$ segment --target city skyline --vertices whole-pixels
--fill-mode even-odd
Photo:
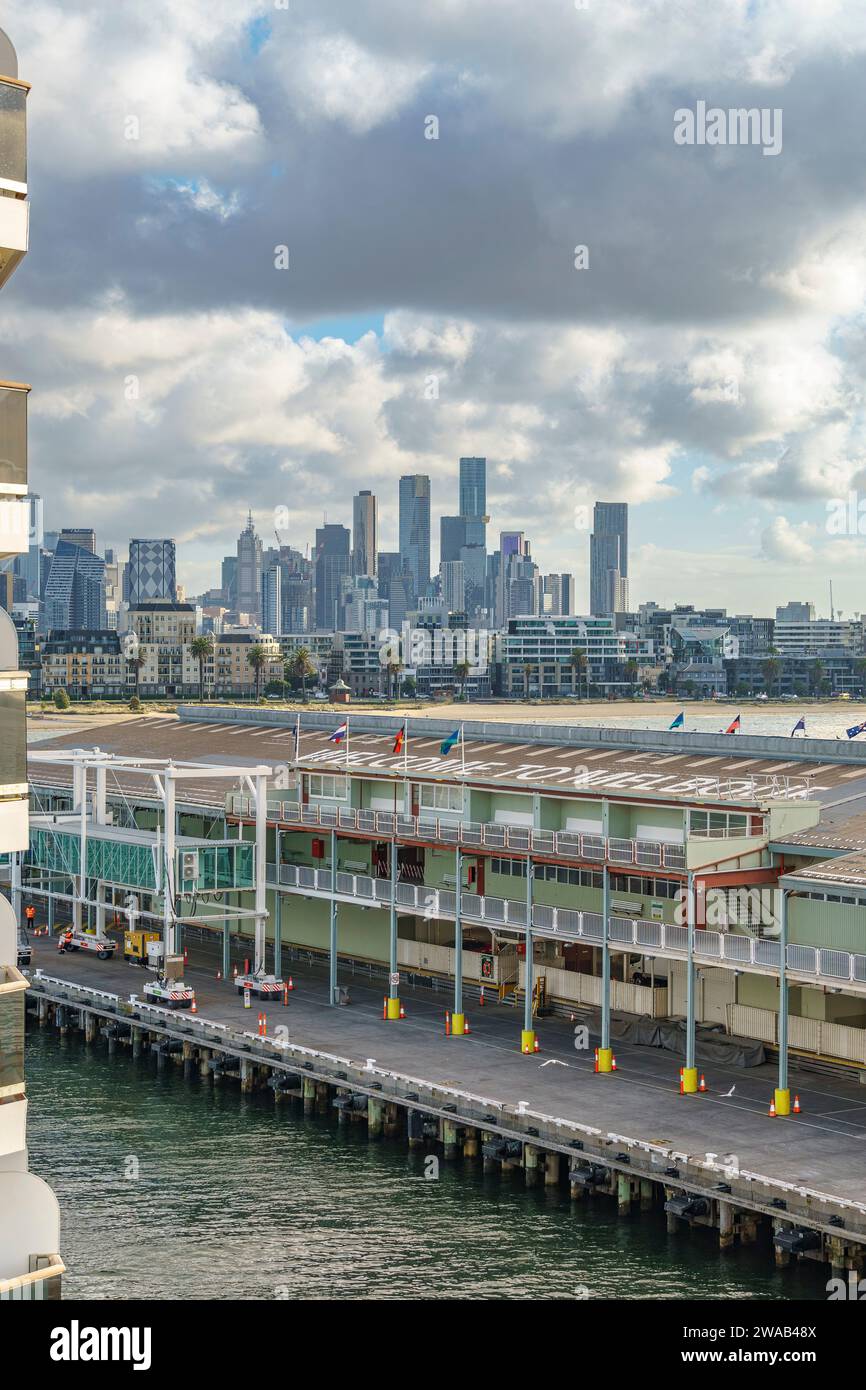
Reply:
[[[109,546],[173,522],[189,589],[203,590],[249,506],[261,527],[272,508],[288,507],[295,545],[361,485],[381,497],[382,548],[394,549],[398,478],[422,472],[441,497],[458,456],[489,458],[488,509],[500,528],[524,527],[552,570],[576,573],[578,608],[587,607],[576,517],[600,495],[632,507],[631,583],[638,594],[674,602],[670,576],[689,573],[695,600],[771,610],[795,581],[806,582],[817,600],[833,577],[839,608],[855,612],[862,533],[827,533],[827,504],[859,492],[864,460],[861,360],[852,347],[863,290],[855,206],[844,166],[860,153],[835,104],[855,101],[866,38],[854,15],[840,15],[822,38],[807,24],[794,51],[779,45],[773,16],[757,9],[743,25],[723,3],[698,38],[671,14],[633,14],[627,44],[617,38],[615,6],[546,6],[530,18],[490,3],[490,43],[477,47],[468,15],[434,8],[409,30],[335,0],[324,17],[240,2],[217,21],[197,2],[180,13],[160,0],[145,15],[88,5],[33,7],[14,0],[5,7],[41,99],[32,105],[32,173],[46,191],[30,257],[11,282],[2,311],[13,378],[33,382],[31,479],[53,528],[83,512]],[[785,105],[785,150],[774,160],[753,149],[684,148],[673,141],[674,112],[715,82],[721,69],[734,106]],[[140,78],[168,43],[177,56],[170,110]],[[62,211],[68,230],[65,256],[52,258],[45,230]],[[527,67],[519,103],[503,103],[518,51]],[[75,89],[62,37],[64,22],[76,23]],[[288,216],[291,188],[317,170],[302,206]],[[449,73],[470,52],[467,84],[456,91]],[[647,213],[624,224],[614,214],[623,199]],[[101,95],[80,121],[79,83]],[[590,212],[579,198],[588,178],[598,190]],[[587,245],[588,270],[575,269],[575,246]],[[456,193],[472,186],[486,189],[480,202]],[[819,79],[834,99],[814,105]],[[814,169],[821,168],[821,198],[811,196]],[[351,217],[338,215],[351,181]],[[496,254],[479,253],[497,227]],[[424,124],[436,112],[437,140]]]

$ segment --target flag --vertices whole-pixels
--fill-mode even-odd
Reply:
[[[801,716],[793,728],[791,735],[793,737],[798,731],[802,731],[805,736],[806,730],[805,717]]]
[[[406,733],[406,724],[404,724],[397,733],[392,750],[393,754],[399,754],[402,750]]]
[[[669,731],[677,729],[682,729],[684,726],[684,711],[680,711],[669,726]]]
[[[740,729],[740,716],[739,713],[724,731],[725,734],[737,734]]]
[[[293,759],[296,763],[299,759],[300,747],[300,713],[298,713],[294,735],[294,754]]]
[[[347,720],[337,728],[329,737],[329,741],[333,742],[336,744],[341,744],[347,736],[348,728]]]
[[[460,739],[460,729],[458,728],[441,743],[440,750],[440,756],[447,756],[453,749]]]
[[[865,730],[866,730],[866,721],[856,726],[846,729],[847,737],[850,739],[854,738]]]

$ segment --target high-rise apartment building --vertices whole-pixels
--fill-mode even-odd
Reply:
[[[430,478],[425,475],[408,475],[401,477],[399,484],[399,547],[404,570],[411,575],[415,600],[426,595],[430,579],[430,511],[431,501]]]
[[[21,670],[16,630],[8,614],[0,611],[0,855],[10,857],[11,899],[0,894],[0,1273],[0,1302],[57,1298],[63,1266],[59,1256],[60,1223],[57,1199],[44,1181],[29,1171],[26,1125],[27,1107],[25,1080],[25,994],[29,983],[18,969],[18,936],[22,913],[20,857],[29,846],[26,717],[27,672]],[[0,284],[3,286],[28,249],[26,106],[29,85],[19,80],[16,52],[5,34],[0,30]],[[28,553],[30,508],[28,497],[27,400],[29,386],[6,382],[0,389],[0,561],[13,561]],[[15,315],[9,323],[14,335]]]
[[[377,504],[375,496],[368,490],[362,490],[353,498],[352,573],[357,577],[375,577],[377,562]]]
[[[443,605],[447,613],[461,613],[465,611],[466,591],[465,571],[462,561],[445,561],[440,566],[440,580]]]
[[[489,519],[487,515],[486,480],[486,457],[461,457],[459,461],[459,513],[464,522],[465,530],[465,538],[462,544],[486,546],[486,526]]]
[[[628,504],[597,502],[594,507],[593,530],[590,539],[590,610],[592,615],[602,615],[628,611]]]
[[[105,563],[103,558],[72,542],[61,538],[52,556],[50,568],[45,586],[43,627],[45,631],[72,629],[86,630],[107,628]]]
[[[315,575],[315,616],[316,628],[323,631],[338,631],[340,617],[341,579],[350,573],[351,566],[350,547],[350,532],[340,524],[326,524],[316,530]]]
[[[276,638],[282,634],[282,572],[279,565],[273,565],[264,570],[262,578],[262,630]]]
[[[92,554],[96,554],[96,542],[95,529],[83,527],[81,528],[63,528],[60,533],[59,540],[66,541],[87,550]]]
[[[127,600],[132,607],[144,602],[166,600],[174,603],[177,599],[176,574],[176,548],[174,539],[135,539],[130,539],[127,575]]]
[[[544,612],[557,616],[568,616],[574,612],[574,583],[573,576],[567,573],[546,575],[544,579]]]

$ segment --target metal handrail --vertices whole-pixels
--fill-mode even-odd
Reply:
[[[750,966],[778,973],[781,949],[778,942],[727,932],[716,932],[698,928],[694,931],[693,952],[696,960]],[[688,953],[688,928],[677,924],[645,919],[610,916],[608,934],[611,944],[626,949],[633,947],[642,954],[682,958]],[[791,944],[787,945],[787,971],[819,981],[866,983],[866,955]],[[537,903],[533,905],[532,930],[537,936],[568,941],[586,940],[596,944],[604,938],[600,913]],[[461,918],[496,930],[526,931],[526,902],[464,891],[461,900]],[[432,917],[454,918],[456,902],[453,890],[416,883],[398,883],[397,904],[408,911]],[[374,899],[386,906],[390,901],[390,880],[339,872],[337,897],[349,901]],[[284,887],[330,895],[330,871],[285,863],[280,867],[280,882]]]
[[[587,862],[602,862],[606,859],[618,867],[655,868],[683,871],[686,867],[684,844],[603,836],[595,834],[511,826],[498,823],[463,822],[439,817],[375,811],[365,808],[339,808],[272,799],[268,804],[268,812],[284,824],[345,829],[391,838],[428,840],[455,846],[510,850],[517,854],[532,852]],[[252,798],[233,793],[230,797],[230,813],[242,817],[255,815]]]

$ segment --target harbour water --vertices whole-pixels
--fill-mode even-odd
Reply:
[[[62,1207],[65,1298],[128,1299],[630,1299],[825,1299],[826,1270],[809,1264],[776,1271],[770,1250],[761,1245],[719,1254],[716,1231],[681,1228],[669,1235],[661,1212],[620,1219],[608,1198],[572,1205],[566,1192],[524,1188],[521,1176],[482,1176],[479,1164],[440,1164],[438,1179],[425,1177],[425,1154],[409,1153],[403,1142],[368,1140],[365,1125],[338,1130],[335,1116],[304,1117],[292,1103],[276,1110],[270,1096],[242,1097],[235,1086],[185,1081],[178,1067],[159,1073],[149,1059],[134,1060],[123,1050],[109,1060],[105,1046],[30,1028],[27,1060],[31,1167],[52,1184]]]

